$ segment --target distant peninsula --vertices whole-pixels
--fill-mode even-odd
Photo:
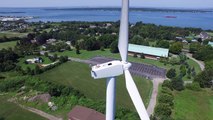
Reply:
[[[163,12],[213,12],[213,9],[174,9],[170,8],[172,9],[164,8],[130,8],[130,11],[145,11],[156,12],[160,12],[158,11]],[[64,10],[62,11],[66,10],[68,11],[71,10],[96,10],[111,11],[120,11],[121,8],[44,8],[44,10]]]

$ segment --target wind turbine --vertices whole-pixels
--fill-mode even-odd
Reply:
[[[93,66],[91,72],[92,77],[95,79],[103,78],[107,78],[107,82],[106,99],[106,120],[114,120],[115,112],[115,100],[116,86],[116,82],[115,77],[123,74],[125,75],[126,83],[126,87],[129,94],[137,111],[139,115],[141,120],[149,120],[149,117],[140,95],[132,77],[129,71],[130,66],[131,68],[131,62],[130,64],[127,60],[128,54],[127,56],[128,49],[129,29],[129,23],[128,25],[129,17],[129,0],[122,0],[122,8],[120,24],[119,42],[118,46],[120,54],[122,61],[116,60],[101,64]]]

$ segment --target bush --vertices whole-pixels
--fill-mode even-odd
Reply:
[[[167,87],[162,87],[161,93],[166,94],[173,96],[171,89]]]
[[[161,94],[158,99],[159,103],[162,103],[167,104],[172,107],[174,104],[173,102],[174,98],[172,95],[165,94]]]
[[[166,80],[165,80],[162,85],[162,87],[166,87],[172,90],[173,90],[173,88],[171,82],[172,81]]]
[[[166,75],[168,78],[174,78],[176,75],[176,70],[172,68],[170,69],[169,69]]]
[[[172,112],[171,108],[168,104],[160,103],[155,107],[155,115],[156,115],[161,118],[162,116],[166,116],[169,117],[170,116]]]
[[[196,91],[200,91],[201,89],[200,85],[198,84],[200,83],[194,82],[191,84],[186,84],[186,86],[185,87],[190,90]]]

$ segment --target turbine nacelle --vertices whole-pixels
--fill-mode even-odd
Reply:
[[[106,63],[100,64],[96,64],[98,65],[92,66],[91,76],[95,79],[104,78],[106,78],[113,77],[121,75],[125,72],[123,71],[126,70],[130,67],[131,67],[131,63],[119,61],[120,60],[113,60],[115,61],[111,61]]]

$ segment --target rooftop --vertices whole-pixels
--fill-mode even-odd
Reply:
[[[80,106],[75,106],[72,110],[68,115],[68,119],[71,120],[105,120],[105,115],[96,111],[92,109]]]
[[[128,51],[131,52],[142,53],[155,56],[162,57],[168,57],[169,49],[161,48],[146,46],[133,44],[129,44],[129,46]]]
[[[213,42],[211,42],[209,41],[208,45],[211,45],[213,48]]]

